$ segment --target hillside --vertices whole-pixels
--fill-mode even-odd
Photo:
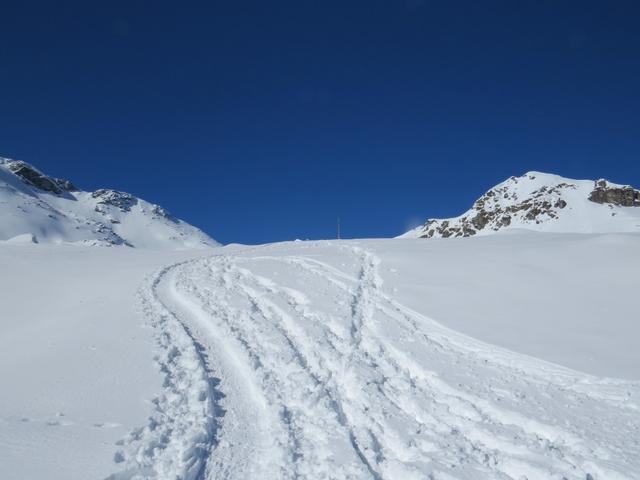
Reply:
[[[149,203],[128,193],[110,189],[101,189],[91,192],[82,191],[70,181],[49,176],[23,161],[0,158],[0,241],[24,243],[70,243],[82,245],[118,246],[161,248],[200,248],[214,246],[218,243],[200,230],[173,216],[160,206]]]
[[[640,469],[640,383],[636,289],[640,235],[634,234],[524,234],[484,236],[451,241],[385,240],[295,242],[247,247],[225,247],[206,254],[126,248],[94,249],[63,245],[0,245],[4,321],[0,323],[0,446],[0,475],[4,480],[109,478],[115,480],[182,478],[186,480],[268,478],[503,480],[633,480]],[[41,274],[45,262],[56,277]]]
[[[510,230],[521,229],[545,232],[586,233],[640,232],[640,192],[630,186],[618,185],[605,180],[576,180],[539,172],[529,172],[519,177],[512,177],[492,188],[479,198],[468,211],[457,217],[445,219],[430,219],[423,225],[400,236],[407,238],[442,238],[484,235]]]

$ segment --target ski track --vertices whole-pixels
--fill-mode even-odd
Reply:
[[[252,248],[239,253],[192,260],[165,268],[141,289],[140,298],[145,315],[155,329],[159,348],[158,363],[165,376],[164,392],[153,401],[154,411],[148,425],[129,434],[116,458],[126,467],[110,480],[151,479],[331,478],[336,479],[513,479],[602,480],[633,479],[640,470],[640,387],[638,382],[598,378],[486,344],[449,329],[403,305],[384,291],[377,255],[352,244],[326,244],[343,263],[321,261],[313,247],[289,245],[284,255],[274,246]]]

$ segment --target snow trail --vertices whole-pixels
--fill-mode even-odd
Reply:
[[[160,345],[167,353],[160,362],[171,380],[176,376],[183,380],[165,385],[176,401],[165,406],[173,413],[188,412],[185,419],[160,417],[139,436],[140,448],[134,462],[140,462],[137,474],[112,478],[280,478],[527,479],[633,479],[640,470],[640,421],[637,402],[640,395],[638,382],[601,379],[480,342],[447,328],[400,303],[384,290],[379,257],[351,242],[269,246],[182,263],[164,270],[142,299],[159,332]],[[164,443],[157,441],[156,429],[166,432]],[[172,464],[167,458],[187,458]]]
[[[143,313],[155,330],[158,353],[155,359],[164,376],[164,390],[152,401],[153,411],[147,425],[132,432],[120,442],[124,448],[117,453],[114,460],[118,463],[125,463],[126,469],[109,477],[110,480],[134,480],[150,478],[178,478],[186,480],[196,480],[201,478],[215,438],[216,422],[216,390],[210,379],[203,356],[189,330],[158,298],[158,287],[163,279],[176,265],[165,268],[147,280],[138,293],[139,300]]]

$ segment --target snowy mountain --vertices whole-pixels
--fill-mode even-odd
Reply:
[[[206,235],[147,202],[115,190],[80,191],[69,181],[47,176],[26,163],[3,159],[0,164],[0,241],[0,265],[0,480],[157,480],[332,479],[533,480],[637,480],[640,469],[640,325],[637,320],[637,273],[640,269],[640,233],[550,234],[484,235],[514,227],[580,232],[630,229],[639,222],[638,191],[606,182],[579,182],[536,173],[505,182],[484,195],[463,218],[439,222],[437,236],[478,233],[465,241],[424,241],[420,239],[301,241],[246,246],[232,245],[204,251],[181,248],[84,248],[85,244],[183,247],[215,244]],[[24,244],[33,239],[49,245]]]
[[[0,157],[0,241],[44,243],[69,243],[112,246],[188,248],[214,246],[219,244],[198,229],[174,217],[161,207],[147,202],[130,194],[110,189],[100,189],[93,192],[80,191],[71,181],[48,176],[25,162]]]
[[[606,180],[574,180],[555,175],[537,172],[529,172],[519,177],[512,177],[492,188],[476,201],[472,207],[459,217],[444,219],[429,219],[425,224],[402,235],[407,238],[442,238],[492,234],[503,230],[518,229],[563,233],[589,233],[640,232],[640,191],[628,186],[614,184]]]

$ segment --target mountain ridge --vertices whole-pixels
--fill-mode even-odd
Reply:
[[[605,179],[591,180],[577,180],[537,171],[530,171],[519,177],[513,176],[491,188],[473,203],[471,208],[460,216],[441,219],[428,219],[423,225],[403,234],[400,238],[439,238],[466,237],[491,234],[506,230],[521,229],[562,233],[640,232],[640,191],[628,185],[615,184]]]
[[[148,202],[131,194],[113,189],[99,189],[92,192],[83,191],[69,180],[50,176],[25,161],[0,157],[0,212],[2,219],[0,226],[0,241],[42,243],[68,243],[95,246],[118,246],[164,248],[203,248],[216,246],[220,244],[197,228],[175,217],[162,207]]]

